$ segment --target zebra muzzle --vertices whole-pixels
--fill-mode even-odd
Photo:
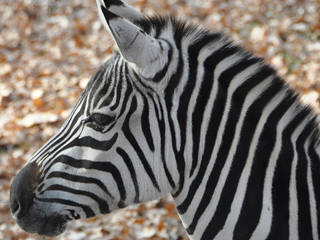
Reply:
[[[27,213],[34,201],[34,191],[38,184],[40,180],[38,167],[35,162],[31,162],[24,166],[12,181],[10,192],[10,205],[11,211],[14,217],[18,219],[24,217]]]
[[[44,212],[43,208],[40,207],[39,203],[35,201],[35,196],[34,192],[41,180],[38,167],[36,163],[31,162],[26,165],[21,170],[12,181],[10,192],[10,206],[12,214],[14,218],[17,222],[20,227],[27,232],[31,233],[35,233],[52,237],[61,234],[66,228],[67,219],[65,216],[55,213],[48,214],[48,212]]]

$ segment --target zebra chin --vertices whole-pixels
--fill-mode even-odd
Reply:
[[[56,214],[49,216],[41,217],[36,213],[34,213],[30,212],[27,217],[17,218],[16,220],[19,226],[25,231],[31,233],[36,233],[40,235],[48,236],[49,237],[53,237],[57,236],[61,234],[66,230],[67,224],[67,218],[61,215],[57,214]]]

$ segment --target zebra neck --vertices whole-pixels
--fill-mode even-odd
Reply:
[[[279,212],[283,212],[291,226],[295,226],[298,206],[307,203],[308,215],[317,214],[310,211],[320,199],[320,191],[312,187],[314,182],[320,183],[320,172],[318,140],[319,132],[315,114],[300,103],[298,97],[270,67],[262,64],[261,59],[247,56],[238,49],[229,46],[214,52],[204,60],[202,65],[193,64],[199,73],[193,86],[189,86],[191,79],[182,84],[186,86],[177,98],[180,103],[176,111],[176,126],[172,125],[176,136],[181,137],[171,145],[177,146],[175,152],[180,175],[180,186],[173,194],[179,214],[189,234],[192,239],[212,239],[218,236],[224,239],[231,239],[244,233],[262,239],[267,238],[268,234],[276,234],[272,227],[273,223],[280,225],[283,219],[272,217]],[[294,235],[295,228],[291,227],[289,233]]]

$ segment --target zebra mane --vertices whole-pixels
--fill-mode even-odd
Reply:
[[[135,22],[138,25],[145,31],[149,33],[153,30],[157,33],[159,33],[164,30],[164,26],[168,26],[170,24],[173,28],[176,38],[189,37],[194,37],[194,40],[196,40],[200,37],[214,33],[215,34],[219,34],[221,38],[225,38],[225,41],[231,42],[227,36],[221,33],[215,32],[205,28],[200,25],[189,22],[185,19],[181,17],[177,17],[168,15],[152,15],[154,16],[149,16],[143,19],[141,19]]]

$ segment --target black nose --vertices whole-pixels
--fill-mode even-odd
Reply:
[[[29,163],[21,169],[14,179],[11,185],[10,194],[10,206],[12,214],[17,218],[22,218],[28,211],[33,202],[34,198],[34,191],[38,185],[40,180],[39,172],[39,168],[35,162]]]

